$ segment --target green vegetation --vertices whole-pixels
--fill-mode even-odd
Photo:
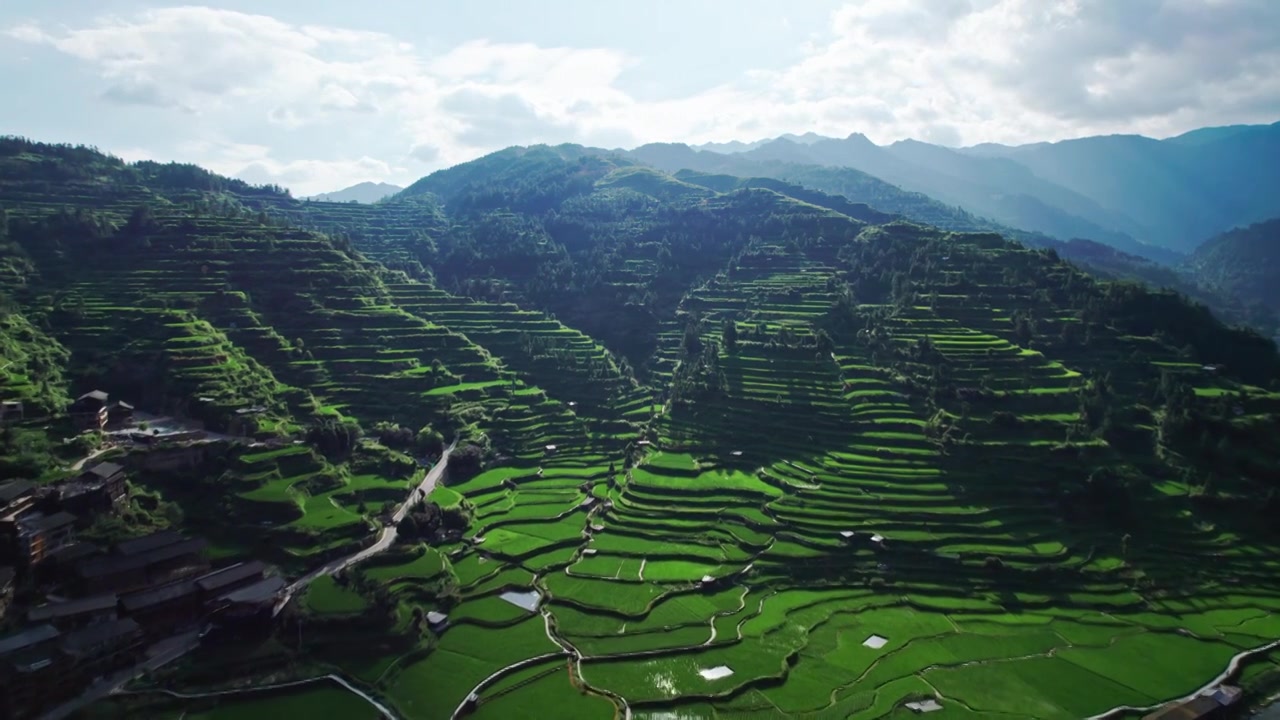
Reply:
[[[1195,249],[1187,263],[1192,273],[1200,283],[1217,291],[1237,297],[1257,308],[1254,315],[1262,315],[1265,310],[1280,311],[1280,292],[1276,281],[1280,274],[1280,268],[1274,250],[1280,235],[1280,218],[1230,230],[1208,239]]]
[[[603,717],[628,706],[635,716],[896,717],[905,701],[937,696],[948,713],[1080,718],[1119,704],[1149,705],[1190,692],[1217,674],[1231,655],[1280,637],[1278,550],[1280,359],[1271,340],[1227,326],[1177,294],[1087,275],[1048,249],[1030,249],[998,235],[916,225],[846,198],[774,179],[659,173],[627,158],[576,146],[514,148],[427,177],[388,202],[370,206],[306,202],[177,166],[127,165],[84,150],[7,141],[0,145],[11,266],[32,269],[4,286],[14,306],[5,346],[18,359],[5,391],[56,407],[90,384],[264,443],[216,443],[195,469],[139,472],[137,481],[182,507],[184,524],[216,542],[302,571],[354,550],[383,524],[448,442],[458,438],[443,484],[412,508],[389,551],[312,585],[284,618],[280,653],[358,678],[407,718],[447,717],[473,693],[477,716],[505,717],[524,707],[554,708],[557,717]],[[53,434],[29,423],[12,431],[56,469]]]
[[[319,615],[358,613],[367,608],[368,604],[359,594],[349,589],[338,586],[332,577],[326,575],[318,578],[308,586],[303,601],[308,610]]]

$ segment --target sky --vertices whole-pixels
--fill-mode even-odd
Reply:
[[[911,138],[952,146],[991,142],[1015,144],[1117,132],[1165,137],[1205,126],[1280,120],[1280,0],[805,0],[793,3],[759,0],[543,0],[537,3],[487,0],[385,0],[333,3],[314,0],[232,0],[191,6],[131,0],[3,0],[0,17],[0,134],[93,145],[124,158],[191,162],[256,183],[277,183],[305,196],[371,180],[407,185],[423,175],[511,145],[571,142],[610,148],[660,142],[746,141],[808,131],[840,138],[859,131],[880,144]]]

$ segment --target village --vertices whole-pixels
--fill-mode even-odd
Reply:
[[[79,695],[86,688],[118,672],[127,676],[158,654],[157,649],[176,646],[187,650],[202,641],[269,631],[275,606],[287,582],[255,558],[210,560],[207,540],[169,529],[106,544],[78,538],[80,533],[102,517],[117,513],[128,501],[127,471],[120,463],[87,459],[71,477],[45,486],[22,478],[0,482],[0,688],[0,719],[34,717]],[[208,433],[183,427],[141,429],[128,402],[110,402],[106,392],[94,391],[80,396],[68,411],[78,430],[109,432],[116,446],[163,443],[169,451],[155,455],[151,462],[187,464],[197,457]],[[20,413],[22,408],[7,408],[8,414]]]

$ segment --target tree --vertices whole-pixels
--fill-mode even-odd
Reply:
[[[736,323],[732,318],[726,318],[723,325],[722,333],[722,337],[726,351],[730,354],[737,353],[738,333]]]
[[[358,424],[351,420],[338,421],[331,418],[327,418],[310,427],[307,435],[308,441],[325,455],[332,458],[346,458],[353,452],[362,434],[362,430]]]
[[[815,341],[817,350],[824,355],[828,355],[834,351],[834,343],[831,337],[825,330],[819,329],[815,334]]]
[[[415,447],[420,453],[428,455],[439,455],[443,453],[445,443],[443,434],[432,428],[429,424],[421,428],[417,434],[415,440]]]
[[[125,227],[125,231],[130,235],[137,237],[152,232],[156,229],[157,225],[153,215],[151,207],[147,203],[134,208]]]
[[[683,340],[683,346],[686,356],[690,358],[696,357],[701,353],[703,345],[695,323],[690,323],[686,328]]]

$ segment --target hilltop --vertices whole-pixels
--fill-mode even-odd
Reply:
[[[340,190],[309,196],[305,200],[340,203],[351,202],[370,204],[383,200],[403,190],[401,186],[380,182],[362,182]]]
[[[221,550],[264,557],[293,578],[368,544],[422,473],[456,437],[445,481],[409,510],[389,551],[297,592],[261,642],[233,641],[151,677],[183,692],[305,676],[322,664],[409,718],[448,718],[457,707],[500,718],[546,706],[565,719],[657,714],[884,718],[929,697],[952,713],[1078,719],[1121,705],[1147,707],[1190,693],[1219,673],[1232,655],[1280,637],[1280,542],[1273,519],[1280,502],[1280,355],[1271,339],[1224,323],[1183,294],[1090,273],[1067,259],[1070,250],[1122,268],[1139,262],[1093,243],[1053,241],[1032,248],[991,222],[850,168],[722,159],[681,146],[650,146],[627,154],[572,145],[513,147],[425,177],[377,205],[307,201],[186,166],[123,162],[89,149],[0,140],[2,349],[14,363],[0,391],[42,409],[7,434],[3,467],[48,481],[67,474],[62,438],[76,435],[61,405],[95,387],[229,435],[178,470],[146,470],[149,445],[113,451],[131,472],[130,516],[164,501],[182,509],[164,522],[203,533]],[[227,701],[232,712],[312,712],[331,690],[313,687]],[[105,709],[134,716],[203,711],[201,700],[124,694]]]

